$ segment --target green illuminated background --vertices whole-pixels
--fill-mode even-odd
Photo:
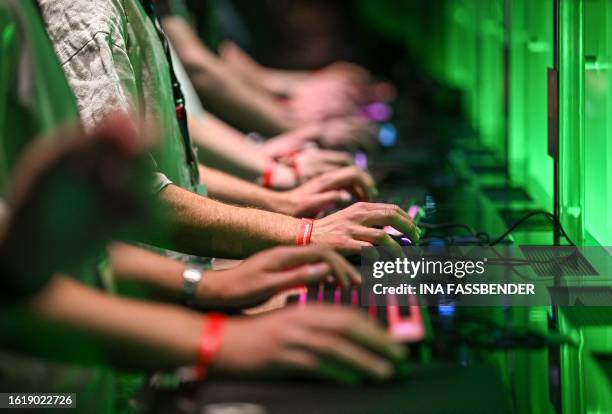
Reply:
[[[437,0],[421,1],[365,0],[361,2],[365,17],[383,33],[402,41],[428,74],[444,84],[460,91],[463,116],[474,132],[474,140],[479,148],[491,152],[500,164],[507,163],[506,186],[524,190],[531,200],[529,207],[553,211],[553,162],[547,152],[547,69],[554,65],[554,0]],[[612,22],[612,0],[559,0],[559,113],[561,222],[577,244],[612,246],[612,73],[611,62]],[[559,331],[576,339],[581,344],[577,349],[566,346],[535,351],[512,351],[492,356],[513,394],[517,413],[612,413],[612,312],[610,308],[574,307],[557,309],[534,307],[511,310],[510,320],[516,325],[547,333],[553,315]],[[554,381],[550,375],[551,359],[559,360],[559,374]],[[551,383],[558,380],[560,384],[560,395],[556,400],[550,393]],[[486,177],[477,174],[474,179],[484,181]]]

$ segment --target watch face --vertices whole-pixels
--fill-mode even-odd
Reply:
[[[197,269],[187,268],[184,272],[183,276],[186,281],[194,283],[199,282],[202,277],[202,273],[201,271]]]

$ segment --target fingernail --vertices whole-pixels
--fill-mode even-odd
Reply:
[[[348,202],[351,200],[351,196],[350,193],[346,192],[347,191],[342,191],[340,194],[340,200],[343,202]]]
[[[316,276],[321,275],[327,273],[330,269],[328,264],[324,263],[319,263],[317,264],[309,265],[308,268],[308,274],[312,276]]]

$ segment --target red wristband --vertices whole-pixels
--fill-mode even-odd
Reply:
[[[296,156],[303,150],[299,149],[298,150],[294,150],[285,154],[278,159],[283,162],[291,168],[293,172],[296,185],[298,185],[301,183],[300,176],[300,172],[299,167],[297,163]]]
[[[263,187],[268,189],[272,188],[273,182],[273,173],[276,168],[277,163],[273,160],[269,160],[265,166],[262,175],[261,182]]]
[[[300,246],[301,245],[309,245],[314,224],[314,220],[307,218],[302,218],[296,239],[296,245]]]
[[[204,373],[206,369],[217,355],[221,347],[223,334],[223,329],[226,319],[225,315],[217,313],[209,313],[206,317],[206,323],[202,330],[198,347],[198,366],[203,369]]]
[[[300,177],[300,173],[298,165],[296,161],[294,159],[293,161],[290,165],[294,174],[296,185],[299,185],[301,182]]]

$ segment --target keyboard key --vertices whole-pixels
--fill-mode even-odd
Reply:
[[[324,286],[323,284],[323,300],[321,300],[325,303],[334,303],[334,298],[335,286],[329,284],[325,284]]]

